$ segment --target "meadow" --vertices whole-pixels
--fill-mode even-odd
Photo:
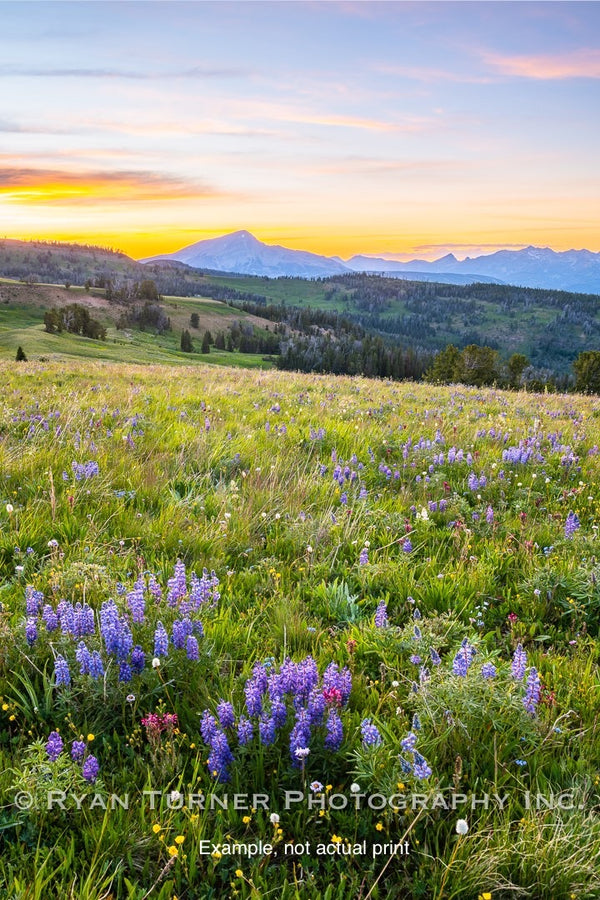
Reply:
[[[104,290],[41,284],[31,285],[0,279],[0,359],[14,359],[18,346],[23,347],[28,358],[42,357],[55,362],[64,359],[82,359],[105,360],[117,363],[183,365],[207,364],[207,356],[200,353],[204,331],[227,333],[230,326],[237,322],[256,327],[261,334],[273,326],[271,322],[207,297],[163,297],[160,305],[171,323],[171,330],[158,334],[154,329],[142,330],[136,327],[117,327],[118,317],[128,309],[125,305],[107,302]],[[72,303],[83,304],[107,330],[106,341],[100,341],[66,332],[51,334],[44,329],[44,313],[51,308],[60,308]],[[240,353],[211,348],[210,363],[214,365],[269,368],[273,365],[260,354]],[[190,327],[195,353],[182,352],[180,348],[181,331]],[[198,328],[191,328],[190,319],[192,314],[198,315]]]
[[[569,900],[600,897],[600,830],[599,651],[600,401],[597,397],[517,393],[210,366],[135,366],[88,359],[0,364],[3,392],[0,415],[0,894],[12,900],[144,898],[424,898]]]

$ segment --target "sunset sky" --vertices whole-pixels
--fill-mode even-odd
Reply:
[[[167,2],[0,2],[0,237],[76,240],[119,248],[136,257],[177,250],[191,242],[245,228],[266,242],[346,257],[359,252],[409,258],[436,258],[451,250],[458,256],[529,245],[600,250],[600,3],[422,2]]]

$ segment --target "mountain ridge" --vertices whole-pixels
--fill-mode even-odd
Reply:
[[[477,282],[518,285],[524,287],[600,293],[600,254],[586,249],[561,251],[531,245],[520,250],[498,250],[493,253],[460,260],[451,252],[433,261],[416,259],[404,262],[359,253],[345,260],[338,256],[326,256],[262,242],[245,229],[218,237],[199,241],[170,254],[159,254],[138,261],[145,264],[166,260],[178,262],[197,268],[256,276],[317,278],[359,272],[368,272],[409,279],[417,275],[421,281],[437,275],[437,280],[465,284]]]

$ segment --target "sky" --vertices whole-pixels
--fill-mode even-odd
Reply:
[[[600,2],[252,2],[0,2],[0,238],[69,240],[118,248],[137,258],[174,251],[199,240],[246,228],[265,242],[346,258],[356,253],[432,260],[452,251],[459,257],[530,245],[600,251]]]

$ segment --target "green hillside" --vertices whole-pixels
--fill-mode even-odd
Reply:
[[[406,281],[382,276],[354,274],[314,280],[225,275],[199,271],[171,261],[143,265],[116,251],[101,248],[53,243],[0,241],[0,277],[18,282],[87,286],[97,298],[125,292],[149,278],[164,298],[165,314],[173,320],[173,336],[164,340],[134,337],[123,342],[132,354],[131,342],[137,345],[135,360],[144,361],[147,353],[177,353],[176,331],[186,327],[191,313],[197,311],[201,319],[201,328],[216,329],[229,317],[251,312],[263,319],[257,328],[273,327],[273,323],[282,322],[307,333],[314,322],[292,322],[288,312],[293,309],[321,310],[346,318],[361,330],[356,333],[380,336],[389,347],[412,348],[421,355],[433,354],[451,343],[461,348],[471,344],[488,345],[498,350],[505,361],[515,352],[527,356],[535,368],[565,376],[579,353],[600,347],[600,300],[599,296],[489,284],[451,285]],[[0,336],[0,352],[12,350],[15,342]],[[11,324],[15,334],[22,329],[21,312]],[[35,311],[31,309],[27,327],[34,325]],[[335,337],[337,326],[326,323]],[[119,337],[110,333],[110,338],[119,346]],[[50,352],[45,344],[38,352]]]
[[[19,346],[23,348],[28,358],[85,358],[144,364],[165,364],[186,365],[202,363],[269,368],[272,364],[259,354],[229,352],[212,348],[209,354],[200,353],[203,333],[208,330],[214,335],[227,329],[233,322],[243,322],[262,333],[271,323],[208,298],[165,297],[160,304],[171,322],[171,330],[158,334],[151,330],[144,331],[133,327],[117,328],[116,324],[125,310],[123,305],[107,303],[102,289],[66,288],[49,285],[29,285],[5,280],[0,285],[0,358],[13,359]],[[48,309],[75,303],[83,305],[108,329],[105,342],[69,333],[49,334],[44,329],[44,314]],[[186,354],[180,350],[180,336],[183,329],[190,329],[195,352]],[[190,328],[190,315],[198,314],[198,329]]]
[[[379,276],[350,275],[310,282],[299,279],[276,279],[208,275],[204,291],[223,298],[230,297],[234,303],[248,302],[250,294],[266,305],[277,304],[337,312],[361,326],[368,332],[382,335],[388,342],[417,347],[426,351],[437,351],[451,342],[460,348],[472,343],[493,346],[507,359],[514,352],[526,354],[534,365],[564,374],[581,351],[600,347],[600,296],[490,284],[450,285],[407,281]]]

